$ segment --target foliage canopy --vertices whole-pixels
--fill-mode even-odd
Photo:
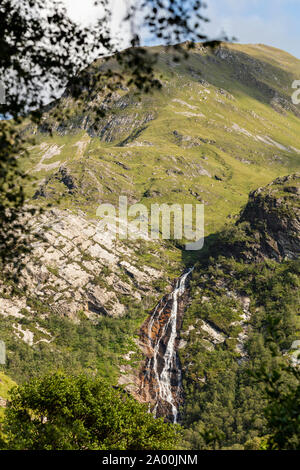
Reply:
[[[12,390],[10,401],[5,414],[4,427],[4,432],[7,438],[6,444],[9,449],[46,450],[110,450],[114,449],[125,450],[173,449],[176,445],[177,433],[176,427],[152,416],[147,411],[145,406],[139,403],[121,389],[111,387],[99,379],[89,378],[83,375],[77,376],[72,376],[57,372],[31,381]]]

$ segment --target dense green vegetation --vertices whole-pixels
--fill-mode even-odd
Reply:
[[[185,314],[183,329],[187,332],[191,326],[197,326],[183,336],[188,343],[180,354],[184,371],[185,406],[183,413],[183,419],[185,430],[185,446],[192,449],[215,448],[230,448],[234,449],[271,447],[276,448],[296,448],[299,443],[296,436],[299,431],[299,426],[294,409],[288,409],[299,393],[299,385],[293,373],[283,375],[279,372],[289,356],[289,352],[292,342],[300,337],[299,320],[299,304],[300,264],[299,260],[289,260],[279,263],[269,260],[258,263],[239,261],[231,257],[219,256],[216,243],[214,258],[207,257],[199,262],[194,272],[191,286],[192,290],[192,302]],[[247,336],[244,346],[244,360],[236,348],[238,342],[238,335],[242,330],[241,323],[236,323],[243,311],[241,299],[246,297],[250,300],[249,312],[251,315],[246,322],[247,328]],[[216,330],[224,335],[225,340],[213,346],[208,343],[206,332],[197,327],[201,319],[206,319]],[[279,441],[275,439],[268,441],[268,437],[282,426],[280,420],[285,413],[286,427],[290,426],[289,435],[284,445],[271,443]],[[278,375],[282,378],[280,398],[269,392],[268,377]],[[231,234],[235,232],[237,240],[240,227],[231,229]]]
[[[274,450],[299,450],[300,446],[300,420],[299,416],[300,396],[300,369],[290,365],[282,364],[269,375],[265,370],[259,374],[260,379],[264,380],[265,387],[264,391],[265,395],[268,400],[268,404],[264,411],[267,421],[270,434],[267,439],[267,448]]]
[[[59,373],[54,373],[31,381],[22,386],[13,389],[9,405],[6,410],[4,424],[4,441],[3,446],[11,450],[101,450],[114,449],[125,450],[174,449],[176,445],[176,437],[177,431],[175,426],[165,423],[162,418],[156,419],[147,412],[147,407],[140,404],[122,390],[111,387],[104,383],[102,379],[89,379],[85,375],[75,376],[69,376]]]
[[[139,326],[145,317],[143,309],[131,309],[124,318],[113,318],[101,316],[97,322],[92,322],[84,316],[75,322],[69,318],[52,315],[44,317],[38,324],[52,335],[44,334],[40,330],[36,330],[36,344],[31,346],[20,340],[13,334],[10,317],[2,319],[0,325],[0,337],[5,341],[7,349],[7,366],[0,366],[9,376],[14,378],[19,383],[47,372],[59,369],[74,373],[79,373],[84,371],[93,375],[98,374],[112,383],[116,383],[119,373],[119,368],[123,361],[122,356],[130,350],[138,351],[133,339],[136,335]],[[35,321],[24,318],[19,321],[23,329],[35,327]],[[141,356],[137,351],[131,358],[130,363],[135,364]]]

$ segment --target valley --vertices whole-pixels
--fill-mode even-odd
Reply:
[[[39,209],[32,218],[27,213],[34,239],[18,279],[13,281],[2,272],[0,278],[0,339],[6,343],[7,359],[1,371],[6,380],[20,383],[44,373],[57,370],[103,378],[111,384],[122,386],[139,401],[147,404],[149,411],[174,423],[179,422],[183,429],[182,449],[205,449],[204,429],[219,429],[218,448],[243,449],[269,434],[263,414],[264,399],[248,372],[256,373],[261,365],[273,365],[272,348],[277,348],[277,355],[289,356],[293,342],[300,338],[299,305],[299,274],[300,220],[299,216],[300,108],[291,102],[292,82],[300,77],[300,61],[283,51],[262,45],[223,44],[212,51],[198,43],[187,59],[175,63],[168,49],[161,46],[149,48],[159,57],[154,74],[161,83],[161,89],[139,96],[131,86],[124,86],[107,98],[98,90],[86,101],[84,111],[78,110],[67,89],[59,101],[46,108],[43,118],[44,125],[22,124],[23,132],[35,137],[35,143],[28,148],[29,157],[18,156],[19,166],[32,178],[26,185],[26,206]],[[97,207],[101,204],[118,205],[119,195],[127,196],[129,204],[143,203],[148,209],[153,204],[204,204],[205,239],[202,251],[184,250],[185,239],[113,239],[111,233],[98,231]],[[71,112],[62,123],[55,122],[55,109],[59,105]],[[96,101],[106,113],[98,121],[91,110]],[[278,336],[270,340],[269,326],[275,320]],[[89,68],[91,74],[103,66],[96,60]]]

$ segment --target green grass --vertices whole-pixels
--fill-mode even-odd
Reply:
[[[9,396],[9,392],[12,387],[16,385],[16,383],[10,378],[7,375],[0,371],[0,397],[4,399],[7,399]],[[4,408],[1,408],[0,406],[0,422],[3,417],[4,413]]]
[[[281,51],[263,46],[228,45],[229,50],[235,54],[233,63],[225,60],[217,62],[209,61],[199,52],[192,53],[189,60],[173,67],[166,67],[166,55],[161,56],[157,69],[166,78],[162,90],[142,97],[140,103],[129,93],[129,106],[124,109],[114,108],[103,121],[103,127],[113,116],[132,119],[135,115],[137,129],[143,116],[151,111],[155,118],[147,123],[142,133],[127,146],[119,146],[133,132],[131,121],[128,126],[113,127],[113,137],[111,143],[87,135],[86,131],[73,129],[66,135],[54,134],[54,138],[41,134],[36,135],[39,145],[44,142],[61,147],[61,153],[43,162],[49,164],[59,161],[66,166],[79,186],[72,194],[56,177],[58,168],[33,173],[40,182],[45,178],[51,178],[47,186],[52,196],[45,201],[41,197],[40,202],[44,204],[49,202],[73,210],[82,209],[89,217],[94,217],[99,202],[110,202],[117,205],[119,194],[127,195],[134,202],[140,201],[148,206],[154,202],[183,203],[198,202],[190,191],[199,193],[205,202],[206,226],[206,236],[221,228],[228,214],[236,214],[246,202],[249,191],[268,183],[276,177],[296,171],[300,165],[300,154],[291,148],[300,149],[299,118],[287,110],[284,114],[274,111],[264,90],[260,90],[256,82],[247,82],[246,78],[232,75],[245,67],[251,67],[256,80],[269,86],[288,99],[290,95],[292,79],[300,74],[300,61]],[[31,149],[31,158],[23,164],[29,170],[37,166],[44,152],[39,148]],[[176,141],[173,131],[197,141],[200,145],[189,147]],[[255,136],[270,138],[289,150],[266,144]],[[190,72],[191,68],[197,69],[207,84],[202,84]],[[201,168],[210,173],[212,178],[199,174]],[[186,112],[205,115],[203,117],[178,114]],[[133,146],[145,142],[151,142],[150,146]],[[220,87],[225,90],[231,95],[220,94]],[[27,194],[31,197],[34,191],[31,185]],[[236,123],[243,131],[232,128]],[[217,182],[214,175],[223,178]],[[77,146],[78,142],[83,142],[82,148]]]
[[[5,399],[9,398],[8,397],[9,391],[15,384],[16,386],[15,382],[2,372],[0,370],[0,396]]]

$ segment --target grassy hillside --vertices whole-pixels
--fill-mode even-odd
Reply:
[[[0,335],[7,343],[8,360],[7,369],[13,378],[19,381],[53,368],[59,368],[76,371],[84,370],[107,377],[116,384],[121,366],[131,363],[138,368],[139,354],[135,342],[136,331],[157,300],[185,266],[195,262],[201,253],[186,253],[179,242],[122,241],[118,246],[99,239],[92,247],[94,233],[90,233],[98,205],[103,202],[118,204],[119,195],[126,195],[130,203],[141,202],[148,206],[155,202],[178,203],[203,203],[205,207],[206,250],[210,247],[209,242],[226,223],[235,219],[247,201],[249,192],[271,182],[277,177],[294,173],[300,166],[300,109],[291,103],[292,82],[300,77],[300,61],[282,51],[262,45],[229,45],[208,52],[198,45],[186,61],[174,62],[170,51],[162,47],[150,48],[151,52],[160,54],[155,72],[162,85],[160,90],[139,97],[134,90],[124,86],[107,99],[96,89],[93,97],[88,97],[84,111],[79,111],[66,91],[60,102],[62,107],[71,111],[71,117],[58,125],[54,116],[55,104],[44,115],[44,125],[37,128],[24,126],[24,132],[37,140],[29,149],[29,158],[19,157],[20,166],[34,179],[26,186],[27,202],[45,208],[46,229],[41,225],[40,230],[48,240],[48,245],[38,245],[22,281],[30,283],[26,292],[23,285],[12,295],[3,292],[0,304],[2,317]],[[91,106],[96,103],[107,110],[105,116],[97,122]],[[222,309],[217,318],[226,332],[234,318],[226,319]],[[91,73],[103,65],[97,60],[90,68]],[[231,305],[225,303],[224,312],[230,311]],[[208,318],[214,312],[212,307],[206,313]],[[48,125],[54,133],[45,132]]]
[[[37,133],[37,146],[31,149],[31,158],[23,164],[37,180],[37,189],[29,188],[28,195],[34,195],[42,203],[54,202],[56,196],[62,196],[60,205],[76,210],[80,207],[88,216],[94,216],[98,202],[116,202],[119,194],[126,194],[132,202],[140,201],[148,205],[154,202],[180,203],[201,201],[205,202],[207,235],[220,228],[227,216],[237,213],[246,201],[249,191],[269,182],[278,176],[294,172],[300,165],[299,111],[291,102],[292,82],[300,75],[300,61],[281,51],[264,46],[229,45],[212,52],[204,52],[201,47],[192,52],[189,59],[178,64],[172,61],[172,56],[161,47],[151,49],[160,55],[156,71],[162,83],[162,90],[138,98],[129,88],[115,93],[109,103],[106,117],[96,123],[88,102],[84,114],[76,114],[57,128],[53,121],[54,137],[50,137],[41,132]],[[64,99],[66,108],[72,107],[69,97]],[[51,123],[51,110],[44,120]],[[64,174],[68,174],[69,188]]]

